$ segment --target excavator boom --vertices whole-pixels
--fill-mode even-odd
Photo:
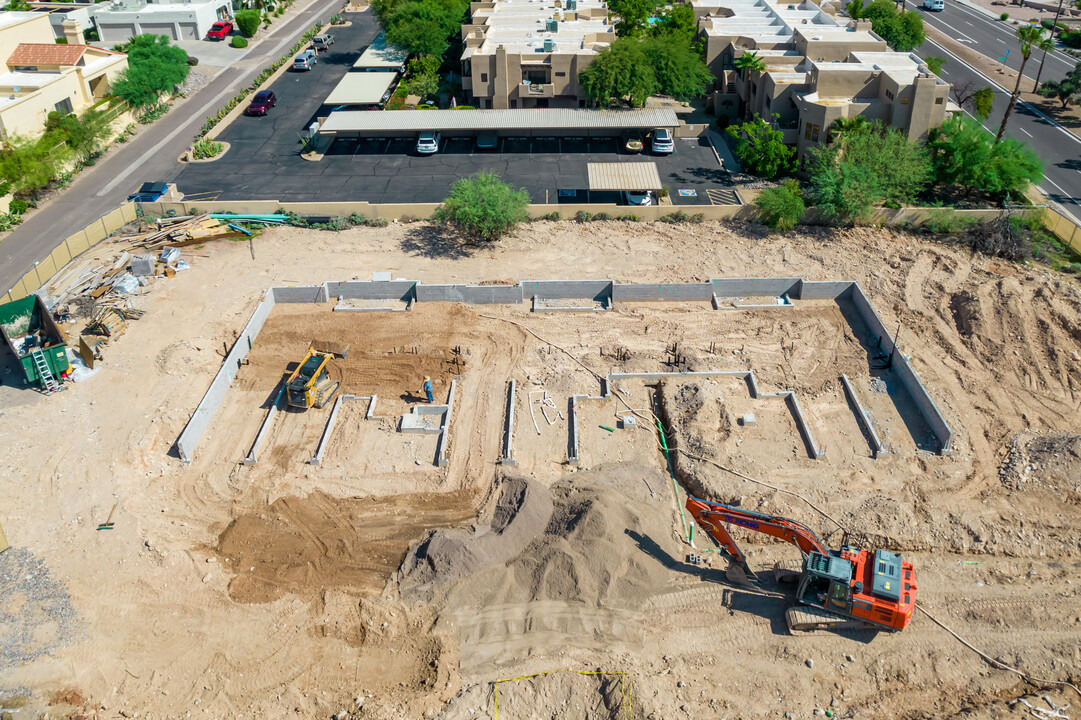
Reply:
[[[719,503],[715,503],[688,496],[686,506],[698,524],[716,541],[727,549],[736,561],[742,565],[746,564],[746,558],[724,526],[725,522],[736,525],[781,539],[797,546],[805,556],[813,551],[825,554],[830,552],[812,530],[793,520],[777,516],[772,516]]]

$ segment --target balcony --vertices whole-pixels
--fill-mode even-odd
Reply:
[[[554,90],[553,85],[549,83],[543,84],[523,82],[519,87],[519,97],[546,98],[550,98],[554,97]]]

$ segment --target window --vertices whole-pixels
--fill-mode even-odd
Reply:
[[[510,99],[510,108],[512,109],[516,109],[517,107],[517,101],[516,99],[512,99],[511,101]]]
[[[894,99],[894,93],[891,91],[887,89],[885,92],[887,99],[892,100]]]
[[[481,73],[481,82],[484,83],[488,82],[488,74],[486,73]]]
[[[812,125],[808,123],[806,125],[805,133],[805,137],[806,141],[811,139]]]
[[[771,105],[771,97],[767,96],[764,103],[766,110],[769,110]]]
[[[900,100],[900,104],[904,105],[908,105],[909,100],[908,96],[902,96]]]
[[[556,77],[564,77],[566,76],[566,72],[560,72],[558,71],[555,73]]]
[[[73,113],[73,106],[70,99],[66,98],[56,103],[54,107],[56,111],[65,115]]]
[[[819,139],[820,129],[820,125],[812,125],[811,128],[812,131],[811,136],[811,140],[817,142]]]
[[[936,105],[940,105],[943,104],[944,99],[940,97],[939,97],[935,99],[935,103]]]

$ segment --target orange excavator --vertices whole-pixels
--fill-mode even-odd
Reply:
[[[730,524],[779,538],[798,547],[803,555],[802,569],[797,573],[776,567],[778,580],[797,580],[796,605],[786,612],[786,620],[792,632],[826,629],[872,628],[899,631],[907,627],[913,612],[917,587],[912,565],[899,555],[886,550],[868,550],[849,546],[847,534],[839,551],[827,548],[812,530],[793,520],[687,496],[686,506],[696,521],[750,577],[754,577],[743,554],[725,527]]]

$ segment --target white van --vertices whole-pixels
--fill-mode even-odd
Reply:
[[[939,12],[944,10],[944,0],[925,0],[923,5],[925,9],[933,11],[939,11]]]

